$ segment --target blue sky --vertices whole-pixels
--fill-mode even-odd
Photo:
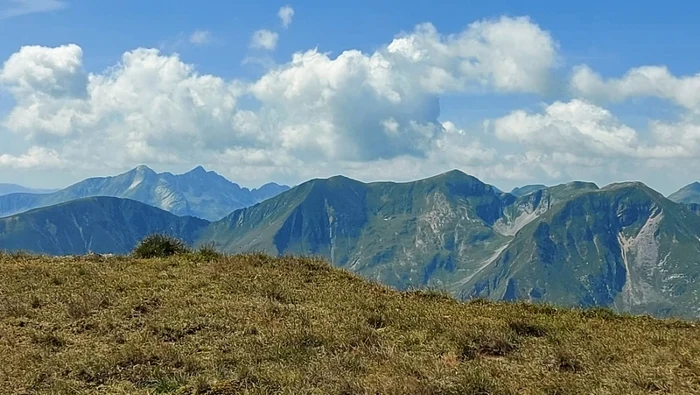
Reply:
[[[291,183],[341,173],[368,181],[376,179],[411,180],[458,167],[504,189],[535,182],[551,184],[584,178],[602,184],[629,179],[641,180],[666,194],[698,178],[700,98],[687,97],[700,70],[700,44],[696,41],[700,3],[671,3],[588,1],[585,5],[544,1],[294,2],[0,0],[0,61],[8,61],[0,74],[0,182],[18,182],[32,186],[57,187],[91,176],[123,171],[142,162],[158,170],[180,172],[201,163],[246,186],[272,181]],[[402,104],[380,102],[363,107],[364,94],[377,94],[382,76],[369,83],[351,66],[333,73],[353,75],[354,84],[370,83],[378,90],[369,93],[352,92],[352,83],[341,87],[335,81],[341,77],[321,75],[332,63],[295,68],[290,62],[295,54],[316,49],[331,62],[345,51],[359,50],[368,60],[372,54],[386,54],[396,37],[419,37],[415,27],[423,23],[433,24],[440,41],[465,32],[484,38],[491,26],[514,43],[520,38],[502,18],[528,17],[519,27],[534,27],[533,38],[549,36],[552,60],[533,67],[544,48],[532,48],[510,56],[507,52],[520,50],[502,40],[474,50],[474,43],[464,41],[436,66],[447,73],[453,73],[465,88],[401,86]],[[124,54],[142,48],[159,50],[155,53],[139,53],[152,60],[176,59],[184,68],[177,76],[165,76],[146,106],[162,99],[162,103],[180,103],[183,92],[196,92],[218,114],[194,112],[191,118],[175,118],[168,108],[105,108],[105,97],[114,98],[125,91],[112,83],[109,90],[90,87],[89,78],[142,75],[124,66]],[[497,85],[498,72],[485,59],[504,58],[523,69],[521,78],[534,78],[517,86]],[[416,69],[409,63],[386,56],[399,81],[408,85],[435,68],[434,59]],[[639,66],[665,67],[669,75],[637,78],[613,84]],[[86,84],[82,93],[46,96],[48,83]],[[214,89],[177,80],[193,75],[217,78],[226,86]],[[458,70],[458,61],[475,57],[484,65],[477,74]],[[299,81],[299,97],[277,101],[274,93]],[[314,94],[325,90],[334,93],[322,110],[311,110]],[[573,85],[574,75],[581,64],[600,78]],[[256,31],[265,30],[274,42],[255,48],[251,41]],[[70,126],[56,127],[55,115],[69,110],[76,120]],[[78,56],[78,70],[63,73],[61,56]],[[129,89],[152,89],[148,78],[129,83]],[[284,5],[294,10],[287,27],[278,14]],[[72,43],[80,47],[75,51],[50,51]],[[29,73],[56,73],[38,82]],[[171,141],[185,135],[188,142],[180,145]],[[264,78],[290,72],[272,82]],[[488,27],[470,28],[477,21]],[[110,149],[110,143],[129,147]],[[28,45],[39,50],[21,52]],[[224,122],[220,111],[230,111]],[[520,110],[528,119],[514,117]],[[169,128],[152,125],[172,123]]]

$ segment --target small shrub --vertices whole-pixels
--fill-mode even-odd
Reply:
[[[223,254],[217,251],[215,247],[215,242],[204,244],[199,247],[196,252],[196,257],[201,260],[206,261],[213,261],[222,258]]]
[[[189,252],[189,250],[183,241],[167,235],[161,234],[154,234],[146,237],[136,246],[132,253],[137,258],[147,259],[150,258],[163,258],[185,253]]]

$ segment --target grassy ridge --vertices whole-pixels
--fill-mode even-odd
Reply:
[[[121,393],[376,394],[467,394],[700,393],[700,332],[694,323],[615,315],[606,310],[578,311],[541,306],[474,301],[464,304],[434,292],[398,292],[368,282],[316,260],[245,255],[206,261],[191,255],[167,259],[142,260],[120,257],[47,258],[18,255],[0,257],[0,387],[3,393]]]

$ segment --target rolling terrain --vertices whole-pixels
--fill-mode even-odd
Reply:
[[[525,394],[688,394],[700,392],[700,338],[697,323],[615,315],[606,309],[572,310],[522,303],[495,303],[478,299],[464,304],[439,293],[422,291],[399,292],[334,268],[319,260],[249,254],[205,260],[191,255],[141,261],[126,257],[39,257],[0,254],[0,387],[3,393],[57,394],[64,393],[146,394],[163,393],[194,394]]]

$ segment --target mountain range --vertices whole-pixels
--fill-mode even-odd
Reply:
[[[235,252],[259,251],[275,255],[297,254],[322,256],[337,266],[399,289],[430,287],[443,289],[462,299],[481,297],[500,300],[525,300],[571,306],[607,306],[623,312],[648,313],[660,316],[700,317],[700,212],[696,205],[674,202],[639,182],[613,184],[600,188],[592,183],[578,182],[506,193],[457,170],[426,179],[403,183],[386,182],[364,183],[341,176],[309,181],[212,222],[189,217],[180,217],[133,200],[109,198],[81,199],[0,219],[0,249],[20,249],[55,254],[77,254],[89,251],[122,253],[130,250],[141,237],[152,232],[167,232],[195,245],[213,242],[220,251]]]
[[[170,212],[180,216],[193,216],[209,220],[217,220],[237,209],[252,205],[289,189],[289,187],[272,183],[264,185],[258,189],[243,188],[212,171],[207,171],[200,166],[184,174],[158,173],[145,166],[139,166],[128,172],[112,177],[89,178],[59,191],[44,194],[32,193],[16,193],[0,196],[0,217],[12,215],[36,208],[45,207],[86,197],[105,196],[132,199]]]
[[[38,189],[28,188],[20,185],[14,184],[4,183],[0,183],[0,196],[15,193],[27,193],[38,194],[55,192],[55,189]]]

